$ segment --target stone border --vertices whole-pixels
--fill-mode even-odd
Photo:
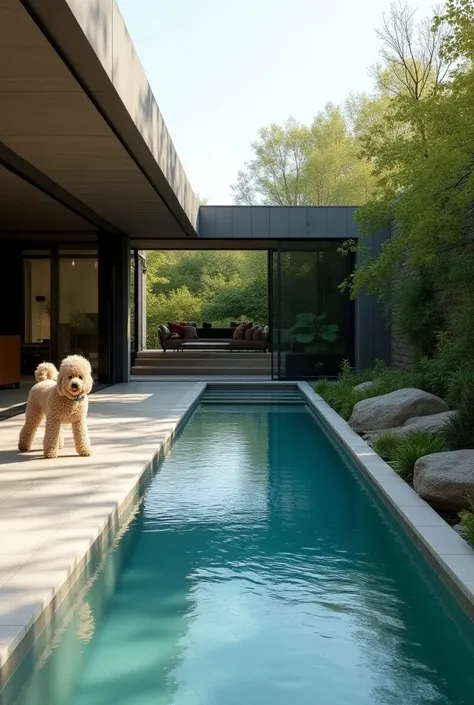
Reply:
[[[409,535],[425,558],[470,618],[474,620],[474,551],[466,541],[462,538],[384,461],[375,452],[312,388],[307,382],[299,382],[298,386],[306,400],[332,436],[340,442],[357,466],[402,527]]]
[[[81,591],[83,580],[88,580],[104,555],[108,553],[117,539],[130,523],[146,488],[175,441],[176,437],[198,405],[208,385],[195,383],[195,388],[183,396],[179,405],[183,410],[176,420],[171,430],[150,458],[144,462],[140,460],[137,464],[134,484],[125,488],[122,494],[118,493],[110,512],[102,526],[98,526],[81,557],[76,559],[53,590],[49,593],[36,613],[23,627],[0,628],[0,698],[4,687],[59,609],[67,609]],[[120,476],[121,465],[115,467],[116,475]],[[129,474],[131,465],[122,466]]]

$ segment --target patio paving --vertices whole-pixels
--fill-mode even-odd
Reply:
[[[90,396],[89,426],[93,455],[87,459],[77,456],[74,450],[71,431],[66,427],[65,446],[56,460],[45,460],[42,456],[42,427],[29,454],[21,454],[16,450],[18,434],[24,419],[24,414],[1,422],[0,427],[0,670],[18,644],[64,585],[100,535],[112,513],[131,495],[142,473],[205,387],[201,382],[136,382],[112,387]],[[16,652],[0,677],[0,688],[17,656]]]

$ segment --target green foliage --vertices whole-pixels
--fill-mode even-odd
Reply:
[[[315,384],[315,391],[323,397],[325,401],[345,419],[349,419],[356,403],[364,399],[379,396],[407,387],[423,388],[421,375],[417,372],[408,372],[391,368],[380,362],[376,363],[372,368],[360,373],[355,373],[345,361],[337,381],[321,380]],[[365,381],[374,381],[375,385],[368,389],[356,392],[353,388]]]
[[[408,279],[406,277],[398,283],[392,302],[392,306],[395,314],[394,318],[397,328],[408,343],[417,358],[431,355],[436,347],[438,337],[444,324],[443,310],[431,277],[426,271],[421,270]]]
[[[308,352],[320,352],[326,345],[334,342],[338,339],[339,327],[337,324],[329,324],[326,322],[327,314],[323,313],[318,315],[311,313],[301,313],[296,316],[296,322],[286,334],[286,339],[293,343],[300,343],[305,345]]]
[[[258,204],[281,205],[355,205],[365,202],[374,190],[370,163],[359,157],[355,130],[369,120],[367,106],[363,100],[353,97],[345,110],[331,104],[316,115],[311,126],[302,125],[291,118],[282,125],[273,124],[260,130],[258,140],[251,145],[254,156],[238,174],[237,183],[231,186],[236,204],[251,205]]]
[[[394,451],[390,459],[390,464],[398,474],[407,480],[411,480],[416,461],[420,458],[432,454],[448,450],[445,440],[440,436],[424,432],[413,432],[401,438],[399,443],[395,446]]]
[[[459,517],[462,525],[466,530],[466,539],[474,549],[474,503],[471,501],[471,510],[464,510],[459,513]]]
[[[155,251],[147,253],[147,347],[157,348],[157,326],[168,321],[179,320],[202,322],[206,319],[216,325],[228,325],[231,320],[249,320],[263,324],[267,323],[267,261],[265,252],[203,251],[174,251],[166,252]]]
[[[378,455],[385,459],[389,459],[393,458],[403,438],[401,435],[391,431],[383,431],[378,434],[373,444],[373,448]]]
[[[469,385],[465,387],[463,391],[459,408],[457,412],[443,428],[442,434],[450,450],[470,449],[474,449],[474,385],[472,381]]]

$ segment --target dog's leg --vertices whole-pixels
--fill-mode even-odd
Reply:
[[[72,428],[75,447],[77,452],[81,456],[90,456],[91,454],[90,442],[89,440],[87,426],[84,419],[80,419],[72,424]]]
[[[62,426],[60,427],[59,440],[59,449],[62,449],[64,446],[64,436]]]
[[[55,418],[47,415],[45,432],[43,444],[44,448],[44,458],[55,458],[58,456],[61,430],[61,423]]]
[[[25,422],[20,432],[18,447],[20,452],[26,452],[30,451],[33,443],[36,432],[40,424],[44,417],[44,415],[39,405],[31,404],[27,406]]]

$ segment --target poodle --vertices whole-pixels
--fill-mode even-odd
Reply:
[[[27,402],[25,423],[20,433],[18,448],[22,452],[30,451],[37,429],[46,415],[46,424],[43,445],[45,458],[56,458],[63,443],[61,424],[72,424],[74,442],[77,453],[82,456],[89,456],[91,451],[86,422],[88,407],[87,395],[91,392],[93,383],[90,363],[84,357],[77,355],[70,355],[63,360],[58,371],[52,363],[40,363],[35,372],[36,383],[30,391]]]

